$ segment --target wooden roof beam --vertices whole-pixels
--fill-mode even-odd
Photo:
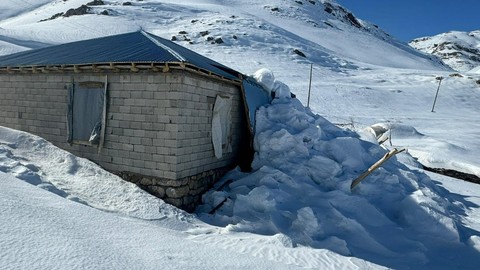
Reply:
[[[135,63],[131,63],[131,68],[129,69],[133,72],[138,72],[139,70],[139,69],[136,65]]]

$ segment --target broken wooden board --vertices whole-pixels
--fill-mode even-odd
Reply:
[[[352,190],[363,180],[376,169],[380,167],[382,164],[395,155],[404,151],[406,150],[404,149],[400,149],[394,148],[383,156],[383,157],[374,164],[366,171],[353,181],[352,180],[351,189]]]

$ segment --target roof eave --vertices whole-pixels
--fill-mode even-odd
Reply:
[[[76,73],[89,72],[104,73],[127,72],[138,72],[142,71],[161,72],[165,73],[174,70],[184,70],[204,76],[212,77],[219,80],[237,83],[241,83],[241,78],[226,77],[211,71],[201,68],[189,63],[183,62],[111,62],[107,63],[70,64],[52,65],[33,65],[11,66],[0,66],[0,73],[14,74],[19,73],[27,74],[28,73],[57,73],[72,72]]]

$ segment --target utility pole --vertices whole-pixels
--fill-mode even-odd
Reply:
[[[440,77],[435,78],[440,81],[439,82],[436,93],[433,104],[431,112],[435,112],[434,111],[435,106],[439,91],[441,83],[443,79],[444,78],[440,76]]]
[[[309,86],[308,93],[307,106],[309,109],[310,99],[311,91],[312,75],[313,67],[313,63],[312,63],[310,69],[310,73]]]

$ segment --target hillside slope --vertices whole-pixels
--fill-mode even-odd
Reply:
[[[238,54],[247,49],[269,58],[272,54],[282,61],[300,61],[299,56],[294,51],[303,53],[309,61],[332,68],[357,67],[366,64],[402,68],[438,69],[441,65],[394,39],[374,25],[360,20],[347,10],[332,1],[307,0],[289,1],[284,0],[256,1],[214,1],[210,0],[190,1],[147,0],[130,2],[74,0],[65,1],[53,0],[38,0],[13,7],[11,0],[1,3],[11,10],[0,17],[0,53],[5,54],[36,47],[40,44],[55,44],[143,29],[166,38],[173,38],[178,42],[197,51],[207,53],[211,50],[219,51],[223,54]],[[252,72],[239,64],[231,66],[245,72]]]

